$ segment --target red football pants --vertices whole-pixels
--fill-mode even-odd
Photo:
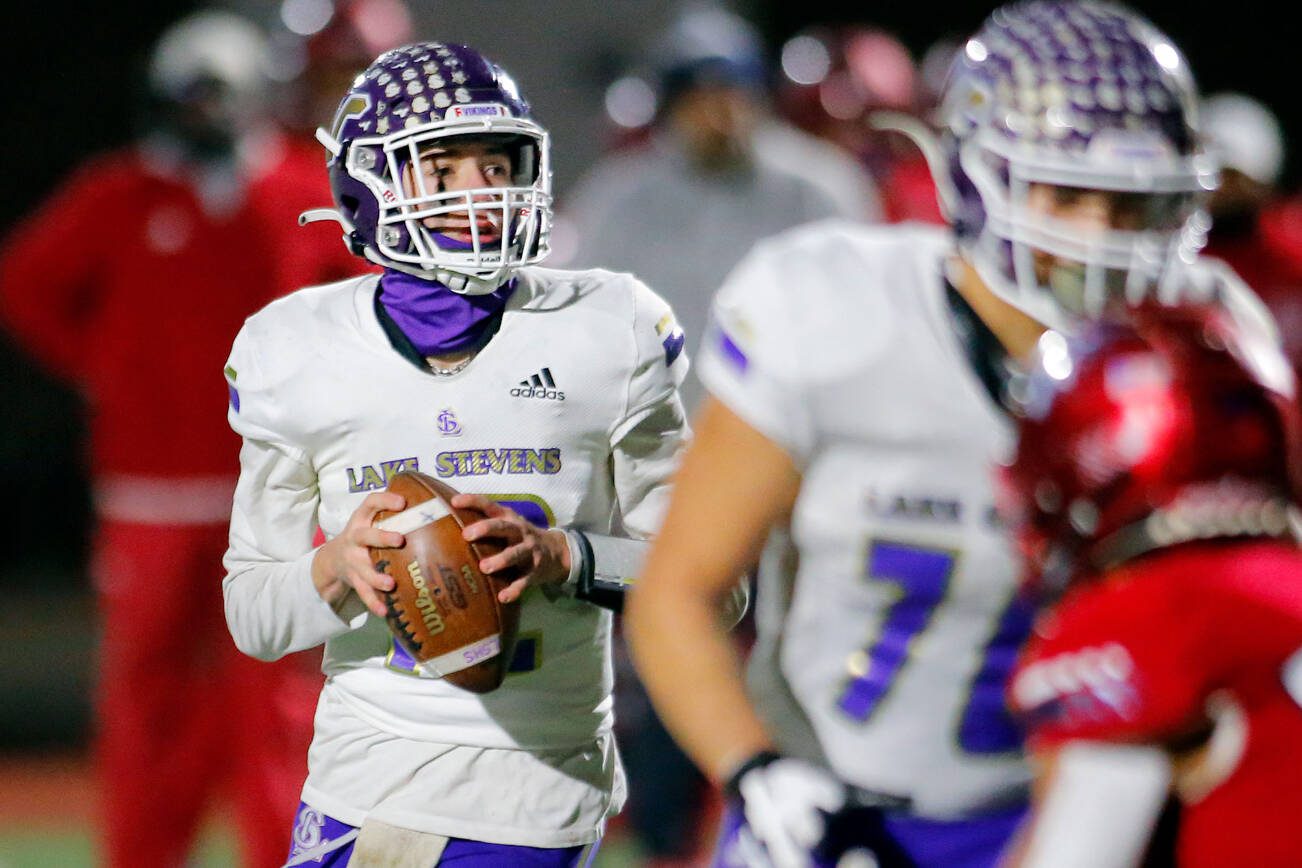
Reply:
[[[221,583],[228,530],[225,525],[159,526],[103,520],[97,532],[95,577],[102,617],[96,714],[97,763],[104,824],[104,864],[115,868],[183,865],[209,807],[225,796],[235,808],[246,865],[280,866],[303,782],[317,696],[320,688],[319,652],[306,652],[268,664],[238,652],[225,626]]]

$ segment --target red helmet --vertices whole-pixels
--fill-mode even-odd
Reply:
[[[315,144],[314,133],[319,126],[329,128],[341,95],[349,91],[357,77],[382,53],[414,41],[413,17],[404,0],[328,0],[324,4],[285,1],[281,16],[295,41],[299,66],[283,107],[287,124]]]
[[[1051,331],[1042,338],[1034,367],[1021,388],[1018,452],[1012,465],[1002,470],[1002,506],[1028,566],[1028,582],[1042,592],[1059,593],[1068,582],[1093,575],[1149,551],[1196,539],[1250,536],[1285,536],[1290,533],[1289,508],[1298,501],[1297,463],[1289,453],[1297,446],[1296,412],[1291,396],[1269,385],[1257,360],[1276,348],[1251,345],[1222,310],[1190,308],[1140,308],[1126,325],[1102,321],[1073,340]]]
[[[380,53],[414,40],[414,29],[411,13],[403,0],[337,0],[327,24],[307,38],[308,66],[326,65],[351,67],[360,72]]]
[[[917,67],[907,47],[890,32],[864,24],[833,27],[816,25],[793,35],[782,47],[780,60],[781,72],[776,91],[776,108],[783,117],[805,130],[839,143],[856,154],[870,147],[873,131],[864,120],[871,112],[883,109],[906,112],[914,112],[920,92]]]

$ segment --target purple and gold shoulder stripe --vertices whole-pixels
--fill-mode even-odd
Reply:
[[[749,359],[742,347],[741,342],[737,339],[716,320],[712,320],[709,327],[707,339],[712,347],[736,374],[742,375],[746,373],[750,363]]]
[[[655,328],[657,335],[660,339],[665,353],[665,363],[667,367],[671,366],[681,353],[685,343],[685,334],[676,322],[672,314],[666,313],[658,322]]]
[[[237,376],[237,372],[233,367],[229,365],[225,367],[224,372],[227,382],[230,405],[234,411],[238,413],[240,409],[240,400],[238,391],[235,384]]]

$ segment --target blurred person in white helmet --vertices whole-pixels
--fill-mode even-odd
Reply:
[[[1282,127],[1273,110],[1260,100],[1245,93],[1225,91],[1206,96],[1201,103],[1201,125],[1208,148],[1221,162],[1221,184],[1208,202],[1212,223],[1205,252],[1228,263],[1262,298],[1278,321],[1285,350],[1297,370],[1302,371],[1302,232],[1298,232],[1298,206],[1285,196],[1280,186],[1287,155]]]
[[[246,315],[291,288],[318,279],[324,262],[349,258],[332,231],[302,232],[296,215],[319,201],[279,172],[283,142],[268,114],[268,39],[255,23],[228,11],[202,9],[175,21],[159,35],[144,71],[140,136],[126,148],[88,158],[44,203],[17,223],[0,250],[0,317],[19,348],[84,396],[95,513],[93,576],[102,631],[96,654],[95,753],[103,804],[102,860],[107,866],[184,865],[208,812],[221,797],[233,802],[246,865],[277,866],[283,858],[283,830],[294,814],[311,724],[311,700],[321,681],[314,662],[296,656],[266,667],[237,653],[221,618],[221,563],[238,466],[236,437],[226,427],[223,391],[206,388]]]

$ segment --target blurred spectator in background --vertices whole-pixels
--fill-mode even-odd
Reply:
[[[1302,206],[1285,201],[1278,185],[1285,163],[1285,144],[1281,125],[1272,110],[1251,96],[1234,92],[1220,92],[1204,98],[1201,113],[1202,131],[1210,149],[1221,159],[1221,185],[1212,195],[1209,206],[1212,222],[1206,253],[1225,260],[1262,298],[1278,321],[1285,349],[1295,369],[1302,373],[1302,230],[1298,229]]]
[[[141,135],[131,147],[90,159],[12,232],[0,254],[0,314],[19,346],[82,393],[89,413],[90,466],[96,511],[93,576],[102,633],[97,655],[96,756],[104,818],[103,860],[108,866],[181,865],[217,795],[234,799],[248,865],[280,865],[284,831],[296,808],[319,678],[315,659],[295,658],[270,667],[238,654],[225,628],[220,590],[231,500],[237,472],[238,440],[225,425],[226,395],[210,386],[244,317],[281,293],[320,279],[339,260],[354,261],[333,231],[298,229],[297,213],[319,203],[314,191],[278,174],[286,148],[267,117],[268,48],[264,32],[240,15],[208,9],[174,22],[156,42],[149,61]]]
[[[918,65],[920,96],[920,112],[933,120],[940,122],[934,115],[940,104],[951,69],[958,54],[962,49],[966,40],[958,35],[948,34],[935,40],[924,51]]]
[[[876,196],[868,178],[844,154],[776,119],[770,111],[768,70],[761,36],[751,23],[721,6],[704,3],[683,6],[668,29],[652,45],[649,54],[656,81],[656,108],[646,146],[612,153],[581,178],[562,210],[562,220],[575,234],[572,253],[558,257],[558,264],[576,267],[598,266],[635,273],[669,302],[687,336],[689,353],[695,350],[704,327],[710,297],[732,266],[756,239],[811,220],[833,216],[873,219],[879,214]],[[690,374],[682,393],[689,410],[700,397],[700,384]]]
[[[711,297],[733,265],[756,240],[808,221],[835,216],[872,220],[880,214],[874,187],[852,157],[776,118],[771,112],[769,72],[762,40],[754,25],[720,5],[692,4],[679,8],[669,28],[649,47],[655,106],[644,142],[612,153],[582,177],[561,213],[575,235],[573,253],[553,257],[561,265],[631,271],[669,301],[694,353],[704,331]],[[699,843],[713,791],[656,718],[621,642],[618,648],[617,724],[629,781],[630,800],[626,816],[641,848],[654,864],[688,863]],[[689,411],[701,397],[700,384],[690,372],[681,392]]]
[[[835,144],[859,161],[879,191],[884,219],[889,222],[919,220],[943,224],[929,170],[920,152],[908,139],[891,130],[877,129],[871,122],[872,115],[885,111],[919,119],[935,105],[907,47],[892,34],[871,25],[811,26],[791,37],[781,48],[781,76],[777,88],[776,104],[780,113],[799,128]],[[931,56],[931,69],[953,57]],[[939,44],[941,55],[949,45]]]

